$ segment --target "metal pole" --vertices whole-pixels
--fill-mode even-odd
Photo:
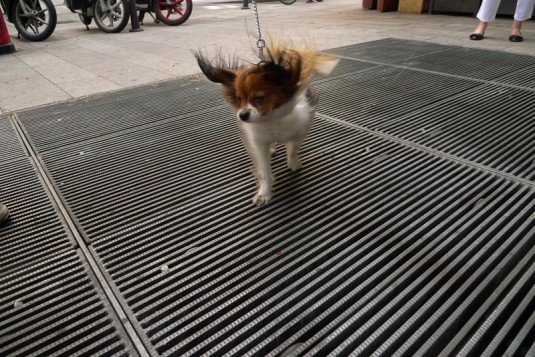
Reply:
[[[241,9],[249,9],[248,2],[248,0],[243,0]]]
[[[144,30],[140,27],[139,19],[137,14],[135,0],[129,0],[130,11],[131,21],[131,28],[128,32],[140,32]]]

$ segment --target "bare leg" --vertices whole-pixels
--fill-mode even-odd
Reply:
[[[480,21],[478,25],[473,33],[478,34],[484,35],[485,32],[488,25],[488,22],[486,22]]]
[[[514,20],[512,25],[510,34],[509,41],[514,42],[522,42],[523,38],[521,33],[521,29],[523,21],[530,19],[532,15],[535,4],[535,0],[518,0],[517,3],[514,16]]]
[[[514,20],[512,25],[510,35],[521,36],[521,29],[523,21],[520,21]]]

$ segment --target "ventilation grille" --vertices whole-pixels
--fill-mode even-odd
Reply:
[[[100,96],[93,100],[87,100],[83,102],[68,102],[43,109],[26,111],[19,114],[19,118],[25,123],[25,130],[37,148],[42,151],[93,138],[169,118],[181,113],[187,113],[205,108],[207,103],[214,105],[223,104],[222,96],[215,96],[214,92],[219,93],[218,88],[206,82],[193,78],[186,84],[175,80],[158,86],[152,86],[141,89],[127,91],[118,95],[111,94]]]
[[[440,101],[478,86],[477,82],[471,80],[455,78],[438,74],[432,74],[409,69],[386,66],[378,66],[357,74],[351,73],[332,79],[327,79],[316,86],[320,94],[319,112],[334,117],[374,129],[381,125],[386,125],[393,120],[398,120],[401,116]]]
[[[531,180],[535,180],[535,127],[533,123],[535,119],[535,92],[512,88],[504,88],[488,85],[484,85],[459,95],[445,100],[415,113],[404,116],[378,126],[375,129],[439,150],[497,169]],[[518,106],[518,101],[524,102],[523,106]]]
[[[428,54],[403,60],[395,63],[398,65],[438,72],[442,73],[486,80],[491,80],[535,64],[535,56],[479,49],[458,47],[454,47],[447,50]]]
[[[14,131],[13,130],[12,125],[7,116],[0,116],[0,141],[1,145],[0,158],[0,163],[25,156],[25,153]]]
[[[408,59],[412,59],[424,55],[435,53],[439,54],[443,51],[452,49],[456,47],[430,43],[396,39],[384,39],[382,40],[372,41],[355,45],[351,45],[338,48],[328,51],[338,55],[360,60],[384,63],[393,63]]]
[[[255,207],[249,202],[256,189],[232,113],[222,103],[218,86],[192,78],[183,79],[174,96],[195,100],[195,104],[185,108],[155,106],[165,89],[133,90],[115,100],[103,97],[82,104],[80,112],[62,105],[40,113],[29,111],[20,117],[67,208],[79,224],[101,266],[151,353],[160,356],[219,355],[386,355],[535,355],[535,191],[526,179],[531,179],[531,132],[529,128],[532,89],[511,82],[488,83],[512,70],[522,72],[534,64],[532,57],[522,55],[512,68],[507,54],[391,39],[338,49],[346,56],[334,76],[316,82],[321,95],[318,115],[302,151],[304,170],[292,174],[286,167],[282,147],[272,159],[276,179],[274,200],[267,206]],[[441,59],[460,64],[486,56],[496,59],[478,72],[475,67],[446,70]],[[69,112],[69,125],[38,131],[39,124],[47,127]],[[81,117],[92,119],[95,129],[70,130],[84,124]],[[128,107],[142,99],[144,114]],[[508,96],[525,99],[513,106]],[[120,113],[98,108],[128,108]],[[202,87],[202,96],[190,91]]]
[[[6,117],[0,120],[2,137],[9,140],[0,141],[0,152],[12,153],[9,161],[0,162],[0,202],[6,204],[11,211],[10,220],[0,225],[0,356],[69,355],[116,356],[134,355],[130,343],[126,342],[119,324],[110,314],[111,310],[89,274],[89,270],[75,248],[74,241],[65,229],[39,180],[29,159],[25,157],[20,142],[8,139],[17,137]],[[10,151],[13,146],[16,150]]]

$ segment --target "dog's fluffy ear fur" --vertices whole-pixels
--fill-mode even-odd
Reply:
[[[281,87],[287,88],[289,90],[293,93],[294,89],[298,86],[301,76],[302,58],[295,53],[288,54],[292,51],[289,51],[278,53],[278,57],[274,57],[267,48],[268,54],[268,59],[259,64],[263,77],[269,82]]]
[[[269,37],[267,46],[269,54],[272,58],[284,58],[295,62],[295,58],[298,58],[300,62],[299,68],[301,81],[307,83],[317,75],[328,75],[336,66],[339,61],[339,58],[331,54],[319,52],[310,46],[306,46],[302,48],[295,47],[286,40]]]
[[[212,65],[212,62],[206,59],[199,51],[193,54],[197,60],[199,66],[201,70],[210,81],[228,86],[234,82],[236,78],[237,62],[225,61],[220,54],[218,63],[216,65]]]

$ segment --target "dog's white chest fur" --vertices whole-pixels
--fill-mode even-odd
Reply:
[[[254,147],[275,144],[286,144],[292,141],[303,141],[307,134],[313,119],[316,103],[309,96],[302,93],[295,99],[275,110],[267,117],[256,122],[246,123],[241,123],[241,128],[244,132],[248,141],[248,144]]]
[[[300,169],[302,165],[298,155],[299,149],[308,134],[314,116],[317,100],[310,90],[301,93],[284,105],[266,116],[261,117],[253,122],[243,122],[240,126],[245,135],[246,146],[249,151],[254,162],[259,188],[257,193],[252,200],[257,204],[264,204],[270,200],[273,181],[271,170],[271,156],[277,144],[284,144],[286,148],[287,164],[290,169],[294,171]]]

